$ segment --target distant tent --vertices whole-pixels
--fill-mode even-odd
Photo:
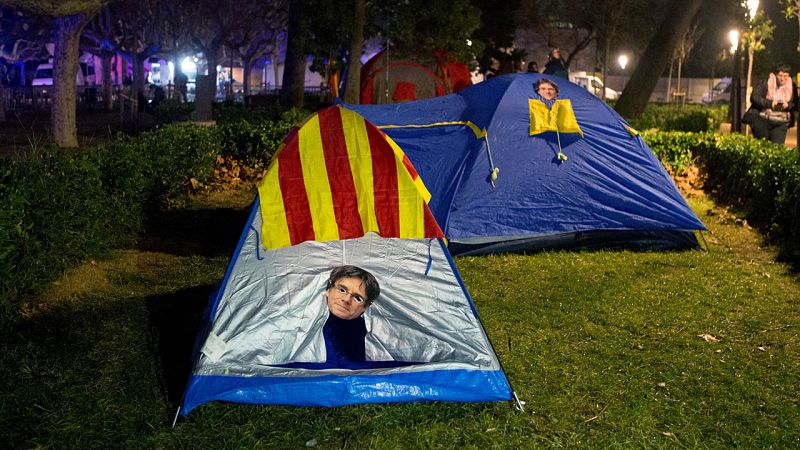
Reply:
[[[444,52],[436,52],[435,58],[425,57],[412,58],[402,55],[395,55],[381,51],[364,64],[361,69],[361,81],[360,104],[375,104],[398,103],[436,97],[458,91],[471,85],[471,75],[465,63],[453,60]]]
[[[184,416],[203,403],[218,400],[244,403],[331,406],[360,403],[427,401],[495,401],[512,399],[511,388],[480,321],[472,301],[443,242],[442,233],[426,203],[430,196],[403,151],[379,130],[348,109],[330,107],[314,115],[288,137],[268,169],[251,214],[218,292],[210,299],[206,326],[198,337],[193,368],[180,411]],[[373,273],[381,285],[381,295],[366,311],[365,365],[361,368],[314,367],[325,362],[326,351],[322,328],[329,314],[323,296],[330,269],[345,264],[356,265]]]
[[[673,248],[698,248],[694,231],[706,229],[689,207],[656,157],[634,130],[606,104],[582,88],[558,78],[559,98],[551,110],[533,93],[536,81],[547,76],[536,74],[515,74],[496,77],[448,96],[396,105],[347,105],[383,130],[405,151],[432,194],[430,207],[450,243],[449,249],[454,254],[471,254],[528,249],[616,246],[652,249]]]

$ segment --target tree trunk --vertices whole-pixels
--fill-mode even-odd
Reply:
[[[55,44],[53,62],[53,92],[51,112],[52,132],[55,143],[61,148],[78,148],[76,117],[77,90],[76,79],[79,66],[78,62],[80,33],[86,22],[86,15],[81,13],[67,16],[56,17],[53,21]]]
[[[746,81],[745,100],[745,105],[744,110],[747,111],[750,107],[750,94],[752,79],[752,72],[754,52],[752,48],[752,45],[748,45],[748,65]]]
[[[632,76],[615,107],[616,111],[627,119],[633,119],[642,114],[656,85],[668,62],[673,50],[690,25],[692,20],[703,4],[702,0],[673,0],[671,9],[674,13],[666,17],[649,43],[640,61],[644,63],[638,64]]]
[[[344,102],[354,104],[359,103],[361,83],[360,75],[361,69],[361,57],[363,40],[365,17],[365,0],[355,0],[355,15],[352,30],[349,67],[346,83]]]
[[[143,53],[137,53],[134,61],[136,62],[133,68],[133,84],[137,90],[142,91],[145,89],[146,82],[144,66],[145,60],[148,57]]]
[[[278,81],[280,77],[278,62],[277,63],[279,54],[277,49],[274,49],[272,55],[272,60],[273,76],[275,87],[274,85],[273,90],[278,90]]]
[[[679,56],[678,61],[678,68],[676,81],[677,85],[677,89],[679,106],[683,106],[685,102],[685,97],[684,97],[681,84],[682,80],[682,68],[683,58]]]
[[[245,103],[247,102],[247,98],[250,94],[250,88],[251,68],[253,61],[249,58],[243,58],[242,63],[243,61],[243,98],[245,99]]]
[[[5,105],[4,90],[2,85],[0,82],[0,122],[5,122],[6,118]]]
[[[288,107],[302,107],[304,100],[305,62],[303,39],[301,26],[302,10],[302,0],[290,0],[288,13],[287,42],[281,96],[281,105]]]
[[[101,55],[103,86],[102,85],[104,108],[108,111],[113,111],[113,94],[111,62],[113,54],[107,51],[103,51]]]
[[[670,62],[668,78],[667,84],[666,99],[668,104],[671,104],[672,102],[673,97],[672,92],[672,77],[674,65],[674,58],[670,58]]]
[[[608,66],[610,50],[610,39],[604,38],[602,67],[601,80],[604,86],[603,91],[600,96],[601,99],[606,100],[605,93],[605,86],[607,86],[607,78]]]

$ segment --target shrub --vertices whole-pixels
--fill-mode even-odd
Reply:
[[[738,134],[720,135],[710,133],[648,132],[641,135],[666,166],[679,167],[687,161],[696,160],[706,174],[706,186],[718,199],[741,208],[748,220],[766,229],[772,236],[781,239],[791,250],[800,247],[800,155],[796,149],[788,149],[784,146]]]
[[[100,254],[119,239],[112,224],[119,219],[108,212],[115,199],[105,194],[101,180],[101,169],[95,165],[92,157],[89,153],[65,152],[53,147],[33,150],[18,159],[2,161],[2,182],[0,186],[0,255],[0,300],[4,324],[19,310],[21,298],[58,276],[64,268],[94,254]]]
[[[154,109],[153,113],[157,124],[163,125],[183,121],[188,121],[194,108],[194,103],[182,103],[176,100],[170,99],[165,99]]]
[[[698,145],[698,140],[703,139],[703,135],[694,133],[684,132],[661,132],[646,130],[641,133],[642,137],[660,160],[667,167],[674,173],[680,172],[685,169],[693,163],[694,155],[693,151]]]
[[[226,158],[232,158],[255,169],[260,169],[267,165],[278,148],[292,128],[298,125],[309,115],[308,111],[297,109],[291,109],[282,113],[277,121],[258,121],[242,118],[236,121],[220,123],[217,127],[220,144],[220,154]]]
[[[144,208],[159,206],[181,200],[188,193],[191,177],[203,181],[210,177],[214,159],[219,149],[214,128],[180,123],[135,137],[119,136],[99,146],[80,151],[67,151],[52,147],[35,149],[18,158],[0,160],[0,328],[5,329],[20,312],[22,299],[35,293],[60,275],[64,269],[92,256],[100,256],[109,249],[134,243],[141,228]]]
[[[696,132],[715,131],[719,129],[720,125],[727,115],[727,106],[715,108],[691,104],[682,106],[650,103],[646,108],[642,116],[631,122],[632,126],[640,130],[645,130],[654,128],[664,131],[677,131]]]

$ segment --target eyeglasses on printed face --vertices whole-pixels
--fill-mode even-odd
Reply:
[[[333,289],[341,295],[350,296],[356,304],[362,304],[366,302],[366,299],[361,296],[360,294],[356,293],[352,293],[344,286],[340,284],[334,284]]]

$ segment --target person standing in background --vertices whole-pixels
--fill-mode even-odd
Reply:
[[[548,57],[548,61],[545,66],[543,73],[552,75],[567,79],[568,79],[568,67],[566,61],[561,56],[560,51],[557,47],[553,47]]]

